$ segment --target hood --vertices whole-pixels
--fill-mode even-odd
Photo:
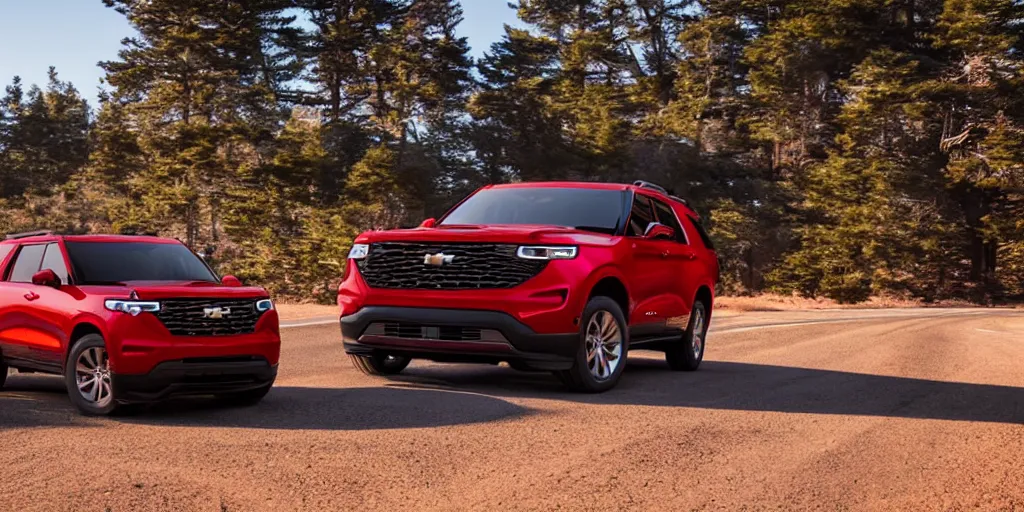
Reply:
[[[210,298],[231,299],[266,298],[270,295],[266,290],[260,287],[228,287],[217,283],[199,282],[131,281],[122,286],[97,286],[92,288],[101,293],[108,293],[113,297],[120,296],[127,298],[133,290],[140,300],[153,300],[179,298]]]
[[[365,232],[355,239],[355,243],[400,242],[473,243],[551,244],[560,245],[612,245],[617,237],[610,235],[566,227],[546,225],[475,225],[473,226],[445,226],[433,228],[398,229],[394,230]]]

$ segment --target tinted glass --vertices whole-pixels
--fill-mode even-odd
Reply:
[[[634,196],[634,200],[627,229],[627,236],[643,236],[648,226],[654,219],[649,200],[646,196],[638,194]]]
[[[539,188],[499,188],[482,190],[469,198],[443,219],[440,225],[513,225],[532,224],[562,226],[614,234],[620,223],[624,191],[614,190],[537,187]]]
[[[47,244],[40,270],[51,269],[60,279],[62,284],[69,284],[68,271],[61,251],[59,245],[55,243]]]
[[[5,245],[0,245],[0,265],[3,261],[8,255],[16,246],[12,244]],[[0,269],[0,272],[2,272],[2,269]]]
[[[66,242],[65,245],[79,284],[101,284],[134,281],[196,281],[217,282],[216,277],[200,258],[182,244],[102,242]]]
[[[686,216],[697,231],[702,240],[704,244],[708,249],[715,250],[715,248],[711,239],[699,221],[689,216]]]
[[[657,217],[658,222],[672,228],[675,232],[677,241],[681,243],[687,243],[684,232],[677,219],[671,207],[667,204],[657,199],[652,199]]]
[[[31,283],[33,274],[39,271],[45,247],[45,245],[30,245],[22,247],[17,256],[8,281],[15,282]]]

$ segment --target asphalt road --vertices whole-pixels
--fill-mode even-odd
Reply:
[[[362,376],[350,366],[340,346],[337,324],[286,328],[279,385],[255,408],[216,409],[206,400],[177,401],[122,419],[79,418],[71,409],[59,378],[12,375],[0,397],[0,510],[142,511],[423,510],[1024,510],[1024,312],[967,310],[873,311],[761,313],[717,320],[709,337],[707,359],[697,373],[671,373],[656,353],[634,352],[619,388],[602,395],[566,394],[549,375],[520,373],[504,367],[414,363],[403,377],[391,380]]]

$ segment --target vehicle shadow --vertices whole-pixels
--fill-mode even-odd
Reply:
[[[248,407],[232,407],[211,398],[202,397],[176,399],[144,407],[134,408],[129,412],[112,418],[87,418],[78,415],[67,398],[65,389],[59,377],[34,377],[30,379],[13,378],[0,394],[0,431],[11,428],[89,426],[113,422],[166,426],[250,428],[277,430],[358,430],[423,428],[484,423],[529,415],[531,410],[502,399],[480,394],[449,390],[397,387],[319,388],[275,386],[261,403]]]
[[[248,407],[229,407],[213,399],[201,398],[178,399],[156,404],[118,419],[122,422],[169,426],[199,426],[290,430],[363,430],[424,428],[484,423],[529,415],[530,410],[502,399],[480,394],[450,390],[397,387],[319,388],[275,386],[261,403]]]
[[[582,394],[567,392],[555,378],[543,373],[524,373],[505,368],[461,367],[456,371],[447,371],[445,366],[412,367],[396,380],[407,386],[418,389],[442,388],[476,392],[497,397],[526,397],[554,399],[591,404],[638,405],[751,411],[870,416],[1024,424],[1024,388],[1018,387],[943,381],[747,363],[705,361],[698,372],[672,372],[663,361],[647,358],[630,359],[624,377],[615,389],[601,394]]]

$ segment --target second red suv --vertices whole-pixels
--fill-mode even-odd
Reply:
[[[508,363],[516,369],[554,371],[570,388],[597,393],[614,387],[622,374],[629,349],[662,350],[671,369],[696,370],[703,358],[719,270],[716,253],[696,214],[684,201],[649,183],[617,184],[554,182],[488,186],[471,195],[439,220],[428,219],[418,228],[363,233],[354,241],[338,296],[344,347],[358,369],[370,374],[392,374],[402,371],[414,357],[446,362]]]
[[[124,403],[152,401],[175,395],[216,395],[237,403],[254,403],[266,396],[276,377],[280,346],[278,316],[265,289],[245,286],[229,275],[220,280],[204,261],[178,241],[146,236],[60,236],[47,233],[13,235],[0,242],[0,388],[10,369],[64,375],[72,403],[84,414],[108,414]]]

